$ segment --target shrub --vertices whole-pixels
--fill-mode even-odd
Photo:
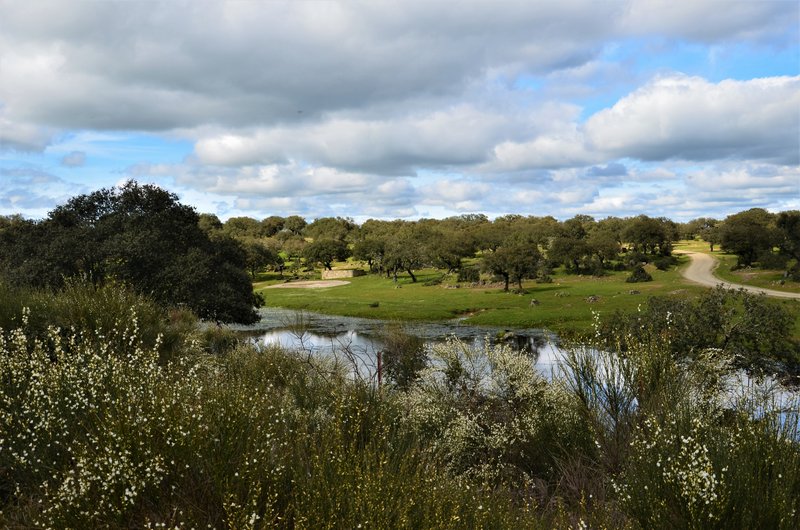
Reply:
[[[635,266],[633,269],[627,279],[626,277],[626,282],[629,283],[648,282],[653,280],[652,276],[640,265]]]
[[[448,471],[456,475],[491,484],[524,484],[536,476],[553,479],[559,455],[567,454],[577,445],[585,441],[577,424],[579,419],[568,409],[563,387],[549,384],[533,367],[531,357],[503,345],[485,344],[483,349],[471,347],[453,338],[446,343],[432,346],[429,365],[402,399],[406,409],[406,424],[436,456],[442,459]]]
[[[777,270],[781,270],[785,269],[790,259],[788,255],[778,253],[770,251],[766,251],[760,255],[757,260],[761,269]]]
[[[458,282],[467,282],[472,283],[480,281],[480,270],[476,267],[462,267],[458,272]]]
[[[677,259],[673,256],[661,256],[652,261],[658,270],[667,271],[672,267],[677,264]]]

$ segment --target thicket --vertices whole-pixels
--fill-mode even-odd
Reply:
[[[49,304],[36,293],[4,290],[0,348],[0,526],[59,528],[193,528],[549,528],[553,527],[642,528],[796,528],[800,519],[800,403],[795,392],[770,386],[769,380],[746,380],[725,350],[701,347],[687,356],[676,355],[676,322],[654,316],[607,341],[600,321],[593,339],[567,349],[560,371],[551,378],[535,370],[531,355],[500,345],[477,348],[455,341],[432,348],[423,367],[413,366],[414,377],[377,388],[372,377],[328,358],[219,339],[223,332],[201,333],[184,318],[170,318],[141,297],[117,288],[76,286],[71,296]],[[418,351],[418,344],[395,337],[396,350]],[[165,355],[165,336],[175,336],[170,355]]]

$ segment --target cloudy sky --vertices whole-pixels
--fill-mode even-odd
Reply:
[[[39,218],[71,196],[134,179],[173,190],[184,202],[221,217],[285,215],[390,218],[442,217],[464,213],[552,215],[563,220],[581,212],[597,217],[645,214],[683,220],[704,216],[720,217],[755,206],[775,211],[800,208],[800,4],[796,0],[578,1],[302,1],[85,1],[0,0],[0,213]]]

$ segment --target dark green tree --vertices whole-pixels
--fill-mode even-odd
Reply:
[[[352,219],[339,217],[323,217],[315,220],[304,228],[304,234],[313,239],[329,239],[341,241],[345,241],[352,232],[356,229],[356,225]]]
[[[303,256],[307,263],[321,263],[326,269],[331,270],[333,262],[346,260],[350,254],[347,244],[342,241],[331,239],[322,239],[309,243],[303,250]]]
[[[180,204],[175,195],[152,185],[141,185],[131,181],[118,188],[108,188],[74,198],[53,210],[45,220],[20,226],[0,251],[0,259],[10,271],[9,275],[21,285],[60,287],[66,278],[82,275],[99,284],[109,281],[121,282],[165,305],[185,305],[203,318],[251,323],[259,318],[254,309],[261,301],[253,292],[245,270],[245,253],[237,243],[225,237],[211,239],[200,226],[198,214],[191,207]]]
[[[765,252],[769,252],[778,241],[777,235],[774,226],[774,216],[762,208],[754,208],[727,217],[720,229],[720,244],[725,251],[738,255],[738,266],[750,266]]]
[[[538,272],[538,267],[541,260],[541,254],[534,243],[523,238],[511,237],[505,241],[494,252],[483,254],[483,267],[486,271],[503,277],[505,285],[503,290],[508,291],[510,282],[516,282],[522,291],[522,281],[526,279],[535,278]]]

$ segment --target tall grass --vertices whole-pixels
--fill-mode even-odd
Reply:
[[[471,347],[455,341],[434,348],[427,367],[404,389],[353,378],[341,365],[274,347],[258,347],[229,341],[219,329],[199,335],[187,319],[177,318],[125,293],[75,286],[51,300],[4,290],[3,323],[0,333],[0,526],[56,528],[550,528],[797,528],[800,509],[800,458],[797,395],[785,390],[780,394],[756,381],[746,388],[732,386],[732,364],[710,351],[683,361],[651,333],[621,337],[619,348],[573,348],[564,361],[562,375],[549,380],[534,371],[532,357],[501,346]],[[165,355],[165,331],[175,336],[169,355]]]

